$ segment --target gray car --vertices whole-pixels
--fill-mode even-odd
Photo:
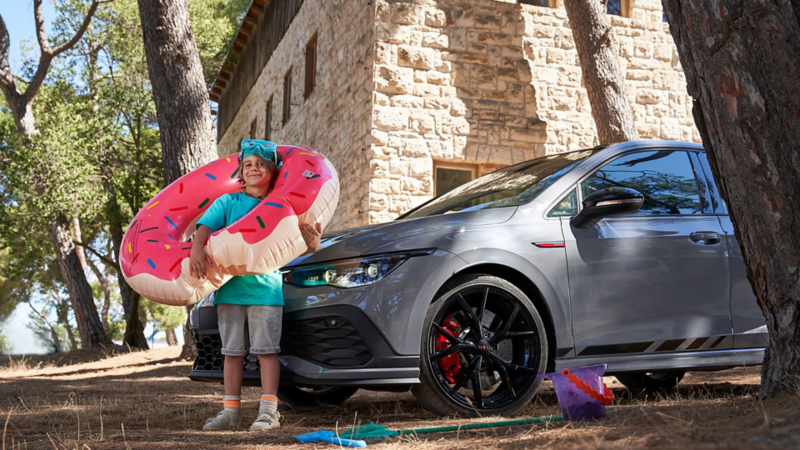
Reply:
[[[280,397],[290,402],[342,402],[358,389],[412,391],[424,407],[440,415],[510,414],[526,405],[538,390],[537,375],[550,371],[601,363],[630,389],[675,387],[687,370],[714,370],[761,363],[767,342],[765,322],[746,277],[742,256],[725,205],[714,183],[704,149],[699,144],[665,141],[638,141],[544,157],[507,167],[467,183],[418,207],[394,221],[327,235],[319,252],[297,259],[283,269],[285,276]],[[207,298],[191,314],[199,350],[190,378],[202,381],[222,381],[222,362],[215,310]],[[245,383],[259,384],[257,357],[245,358]]]

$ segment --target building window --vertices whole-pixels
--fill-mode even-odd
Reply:
[[[537,6],[555,8],[557,7],[556,2],[558,0],[519,0],[519,4],[525,4]]]
[[[249,137],[250,139],[254,139],[256,138],[257,118],[251,122],[250,129]]]
[[[435,164],[434,170],[435,176],[434,184],[435,196],[439,196],[448,192],[474,179],[477,174],[477,166],[465,164],[463,165],[444,164]]]
[[[266,104],[265,115],[265,127],[264,140],[270,141],[271,135],[272,114],[272,110],[273,96],[270,96]]]
[[[286,124],[290,118],[291,110],[291,101],[292,79],[292,67],[286,74],[284,78],[283,113],[283,124]]]
[[[306,99],[310,96],[314,89],[316,82],[317,54],[317,36],[315,33],[314,35],[307,44],[306,49],[305,79],[304,94],[304,99]]]
[[[608,0],[607,5],[607,14],[611,15],[615,15],[623,17],[631,17],[630,8],[630,0]]]

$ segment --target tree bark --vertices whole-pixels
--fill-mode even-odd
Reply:
[[[126,328],[123,340],[124,344],[148,350],[149,346],[143,332],[144,327],[138,317],[139,294],[134,291],[127,282],[124,277],[121,270],[117,270],[118,281],[123,309],[126,321]],[[121,212],[115,196],[112,191],[111,199],[108,206],[110,210],[109,214],[110,220],[109,227],[111,233],[115,262],[119,263],[119,256],[124,236],[121,219]]]
[[[174,346],[178,345],[177,337],[174,329],[165,330],[167,344],[170,346]]]
[[[82,347],[93,347],[109,344],[107,339],[94,303],[90,285],[86,279],[85,273],[76,253],[71,236],[68,220],[63,213],[59,213],[48,226],[50,236],[64,280],[69,292],[73,310],[75,314]]]
[[[564,5],[566,10],[579,58],[584,85],[587,92],[598,134],[599,144],[609,144],[639,139],[633,118],[616,50],[611,38],[611,26],[604,0],[564,0]]]
[[[215,146],[211,135],[212,123],[210,112],[210,103],[203,76],[202,68],[190,23],[186,0],[138,0],[139,4],[146,58],[158,118],[163,162],[167,184],[195,169],[216,159]]]
[[[57,315],[59,322],[63,323],[65,327],[67,336],[70,346],[69,350],[74,350],[78,348],[78,346],[75,340],[72,328],[69,322],[69,306],[61,297],[58,292],[54,290],[50,290],[49,292],[56,302]]]
[[[105,277],[94,262],[86,255],[84,255],[84,259],[95,275],[99,282],[104,295],[104,302],[100,316],[103,328],[107,336],[109,335],[110,329],[108,321],[108,317],[111,304],[110,288]]]
[[[166,185],[193,170],[216,159],[216,152],[213,140],[209,98],[205,83],[201,64],[189,18],[187,3],[181,0],[138,0],[146,58],[158,119]],[[184,327],[184,345],[180,358],[190,360],[197,356],[194,338],[188,328],[188,317]]]
[[[766,320],[770,341],[762,366],[761,394],[765,396],[796,390],[800,379],[800,269],[800,155],[796,147],[800,139],[800,7],[799,1],[729,0],[712,2],[662,1],[686,76],[688,92],[695,99],[695,120],[706,148],[714,175],[727,204],[744,257],[749,279]]]

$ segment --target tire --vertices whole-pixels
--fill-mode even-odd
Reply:
[[[430,305],[424,321],[420,347],[420,384],[413,386],[412,391],[421,405],[428,410],[440,416],[459,415],[471,417],[512,414],[527,405],[537,391],[540,383],[535,377],[544,373],[548,361],[546,332],[539,313],[525,294],[518,288],[506,280],[490,275],[473,274],[460,277],[454,280],[450,289]],[[482,332],[475,333],[479,325]],[[442,333],[443,328],[449,335]]]
[[[633,373],[615,375],[618,381],[631,390],[667,390],[675,388],[685,375],[685,371],[665,371],[663,372]]]
[[[341,387],[333,386],[311,387],[289,386],[280,386],[277,394],[280,399],[293,406],[302,406],[323,404],[334,405],[342,403],[355,394],[358,388],[352,387]]]

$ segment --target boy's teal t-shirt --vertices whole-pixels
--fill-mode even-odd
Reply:
[[[235,276],[218,290],[215,296],[214,304],[263,305],[283,306],[282,277],[280,270],[276,270],[270,274]],[[196,224],[196,228],[203,224],[215,231],[232,224],[245,215],[257,205],[260,200],[250,197],[243,193],[224,194],[214,202]]]

